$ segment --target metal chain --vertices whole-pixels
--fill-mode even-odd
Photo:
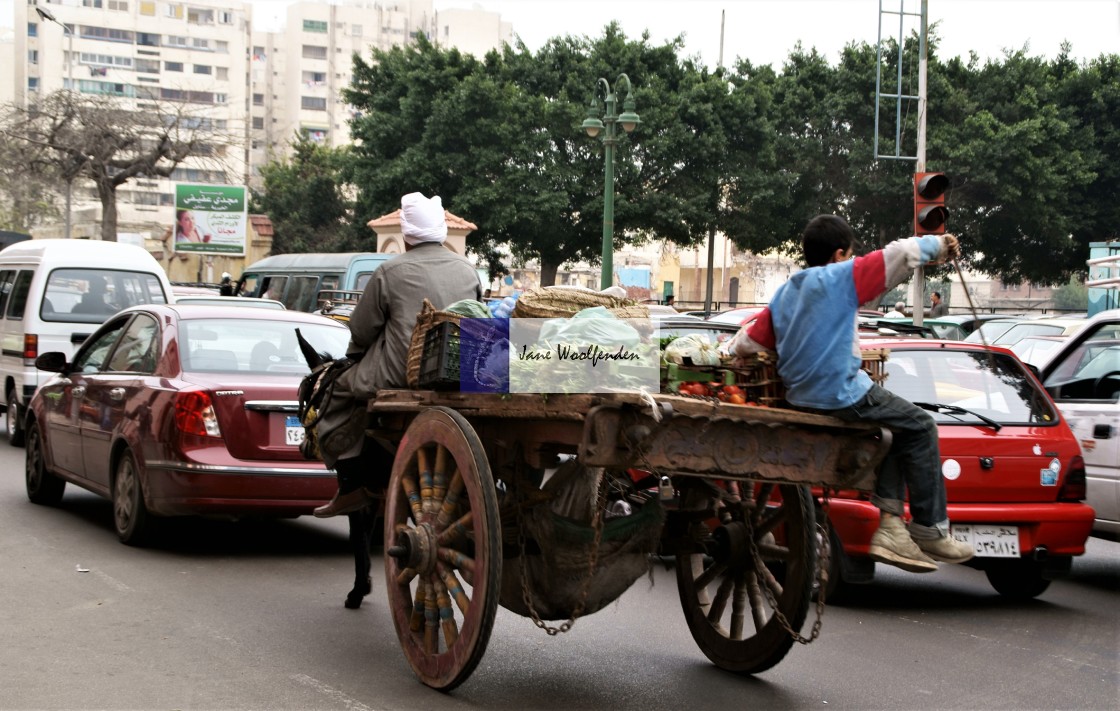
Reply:
[[[528,610],[535,625],[551,636],[570,631],[576,621],[581,615],[585,606],[599,556],[603,524],[602,518],[605,507],[605,499],[607,488],[608,475],[605,469],[600,479],[596,505],[592,519],[592,526],[594,533],[593,547],[589,557],[589,568],[576,604],[569,619],[558,627],[551,627],[541,619],[533,603],[528,578],[526,562],[526,538],[523,514],[519,506],[517,510],[518,520],[518,536],[520,568],[520,579],[522,591],[522,599]]]
[[[818,583],[820,587],[816,609],[816,616],[810,636],[806,638],[794,629],[780,608],[774,595],[762,572],[765,565],[758,550],[753,533],[753,524],[748,540],[752,557],[761,586],[779,624],[790,634],[791,638],[801,644],[806,645],[817,639],[823,622],[824,602],[823,590],[827,580],[827,573],[824,573],[827,563],[827,555],[822,565],[818,565]],[[805,509],[805,503],[803,497],[797,496],[804,521],[810,515]],[[814,516],[814,530],[816,525]]]

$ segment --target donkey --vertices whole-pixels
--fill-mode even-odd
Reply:
[[[354,586],[347,594],[344,605],[347,609],[359,609],[365,596],[371,592],[372,585],[371,570],[371,549],[374,541],[380,539],[378,527],[379,508],[382,504],[378,502],[357,512],[347,514],[349,529],[349,541],[355,564],[355,575]],[[316,351],[306,340],[297,327],[295,331],[300,350],[312,373],[306,376],[299,389],[299,394],[302,413],[317,379],[318,369],[334,360],[330,354]]]

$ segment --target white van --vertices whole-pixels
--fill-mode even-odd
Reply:
[[[0,251],[0,372],[2,379],[9,443],[16,447],[22,444],[25,407],[41,381],[52,375],[37,370],[33,363],[40,352],[59,351],[71,357],[78,346],[111,315],[128,306],[149,303],[168,303],[171,299],[171,286],[163,268],[147,251],[137,246],[111,242],[69,239],[20,241]]]

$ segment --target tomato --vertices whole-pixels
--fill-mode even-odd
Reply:
[[[717,395],[718,399],[723,402],[728,402],[729,395],[725,390],[720,390]]]
[[[729,395],[742,395],[743,393],[742,389],[738,386],[734,385],[727,385],[722,389]]]
[[[727,396],[727,402],[734,404],[745,404],[746,400],[744,396],[740,393],[732,393]]]

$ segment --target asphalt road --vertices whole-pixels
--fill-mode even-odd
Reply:
[[[342,608],[353,574],[344,521],[304,519],[277,522],[173,521],[161,543],[149,550],[126,547],[115,540],[109,502],[69,485],[60,508],[29,504],[23,490],[23,451],[0,441],[0,709],[335,709],[355,711],[409,709],[643,709],[1116,709],[1120,700],[1120,543],[1091,540],[1088,555],[1075,561],[1073,574],[1030,603],[1007,603],[993,591],[980,571],[950,566],[923,577],[885,568],[856,604],[826,609],[821,637],[810,646],[796,646],[779,666],[752,679],[714,669],[692,641],[680,610],[673,573],[662,565],[636,583],[616,604],[577,623],[569,634],[549,638],[528,620],[501,610],[485,657],[472,678],[449,695],[430,690],[416,682],[400,651],[387,609],[379,555],[374,562],[374,592],[358,612]]]

